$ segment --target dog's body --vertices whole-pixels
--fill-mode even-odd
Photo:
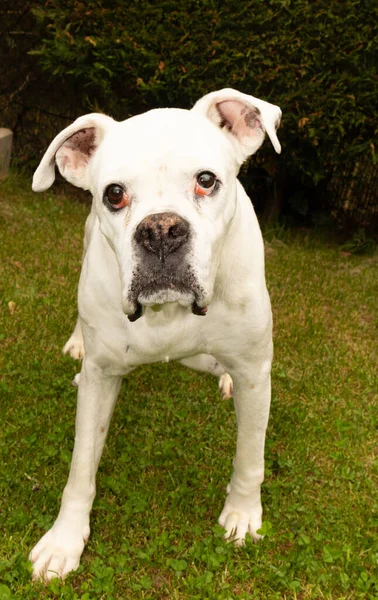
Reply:
[[[63,576],[77,567],[89,532],[89,516],[95,493],[95,475],[123,376],[141,364],[179,359],[185,365],[218,375],[224,396],[231,395],[233,383],[238,434],[234,471],[220,522],[226,529],[226,536],[241,543],[248,531],[257,540],[261,519],[260,487],[263,480],[264,442],[269,412],[272,347],[270,302],[265,283],[263,244],[259,227],[250,201],[236,177],[241,163],[261,145],[266,131],[278,152],[280,148],[275,132],[281,114],[278,107],[232,90],[222,90],[203,97],[191,111],[172,109],[154,110],[118,124],[104,115],[88,115],[77,120],[52,142],[35,175],[33,187],[36,191],[48,188],[54,180],[55,160],[64,177],[73,184],[90,190],[93,195],[92,211],[86,223],[83,263],[79,287],[79,322],[64,349],[77,359],[84,356],[79,385],[75,444],[68,483],[64,491],[60,513],[51,530],[46,533],[31,553],[35,577]]]

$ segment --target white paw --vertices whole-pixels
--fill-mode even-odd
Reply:
[[[62,351],[64,355],[69,354],[73,359],[78,360],[83,358],[85,353],[83,340],[82,336],[77,336],[74,332],[65,345]]]
[[[225,538],[232,542],[237,546],[242,546],[245,542],[245,537],[248,532],[255,542],[263,537],[256,532],[261,528],[262,522],[262,510],[260,502],[252,503],[246,498],[241,498],[233,501],[228,497],[222,512],[219,518],[219,524],[226,530],[225,534]]]
[[[77,373],[72,381],[72,386],[77,387],[79,386],[80,378],[80,373]]]
[[[79,565],[81,555],[85,544],[89,536],[89,526],[84,535],[78,535],[77,530],[65,529],[63,524],[60,526],[53,526],[40,540],[30,553],[29,558],[33,563],[33,580],[41,579],[47,581],[56,577],[64,578],[68,573],[77,569]]]
[[[222,396],[223,401],[224,400],[233,396],[233,382],[231,376],[227,373],[223,373],[219,378],[219,382],[218,384],[219,390]]]

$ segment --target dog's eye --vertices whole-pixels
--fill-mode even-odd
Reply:
[[[215,175],[209,171],[203,171],[197,175],[195,189],[195,194],[202,196],[207,196],[211,194],[217,186],[218,181]]]
[[[104,200],[108,202],[112,209],[118,210],[128,205],[129,201],[128,197],[123,187],[117,184],[111,184],[106,188],[104,196]]]

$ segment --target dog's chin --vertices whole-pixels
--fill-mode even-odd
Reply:
[[[146,293],[141,293],[138,298],[138,302],[143,306],[150,307],[159,306],[163,305],[167,303],[177,303],[184,307],[188,307],[192,305],[195,300],[195,296],[193,292],[189,291],[182,292],[178,290],[173,289],[164,290],[156,291],[150,294]]]
[[[205,315],[207,311],[207,304],[204,298],[200,297],[193,291],[180,291],[175,289],[171,289],[155,291],[150,293],[143,291],[132,303],[128,302],[124,305],[124,311],[130,321],[133,322],[137,320],[143,315],[145,308],[150,308],[158,313],[162,309],[164,305],[176,303],[185,308],[190,308],[193,314],[201,316]]]

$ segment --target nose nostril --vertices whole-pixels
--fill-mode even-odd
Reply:
[[[189,224],[185,221],[181,219],[177,222],[172,225],[168,228],[168,237],[175,238],[183,238],[187,237],[189,230]]]
[[[176,224],[168,228],[168,236],[174,238],[176,238],[185,233],[181,230],[184,229],[178,225],[180,224]]]
[[[136,233],[135,237],[138,244],[145,246],[151,246],[154,240],[154,233],[151,227],[145,226],[141,227],[139,226],[136,231]]]

